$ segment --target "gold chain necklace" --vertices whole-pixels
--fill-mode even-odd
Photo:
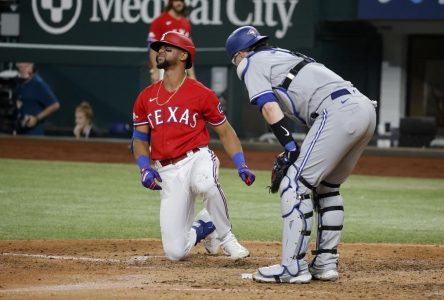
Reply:
[[[163,80],[160,82],[157,93],[156,98],[156,102],[158,106],[162,106],[168,103],[172,98],[178,91],[183,84],[187,76],[186,73],[182,81],[176,89],[175,89],[173,94],[163,103],[159,103],[159,95],[160,89],[163,84]]]

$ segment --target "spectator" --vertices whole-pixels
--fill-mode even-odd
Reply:
[[[191,25],[189,21],[186,17],[187,11],[187,7],[184,0],[169,0],[163,13],[153,20],[149,29],[148,39],[149,63],[151,82],[153,83],[163,78],[163,70],[157,68],[156,55],[157,53],[150,48],[150,43],[160,40],[163,34],[169,31],[175,31],[183,34],[189,37],[191,36]],[[186,71],[191,78],[196,79],[194,67],[192,67]]]
[[[76,107],[75,112],[75,126],[73,132],[77,139],[83,138],[96,137],[100,136],[98,131],[93,124],[93,110],[91,106],[87,101],[83,101]]]
[[[26,135],[44,135],[44,123],[47,118],[60,108],[60,104],[56,96],[44,80],[36,72],[34,63],[28,62],[17,62],[16,66],[18,70],[20,78],[20,82],[18,86],[17,91],[19,102],[19,107],[21,115],[20,121],[21,125],[21,129],[19,133]]]

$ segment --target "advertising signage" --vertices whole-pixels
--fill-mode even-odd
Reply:
[[[168,0],[30,0],[20,2],[18,11],[20,15],[20,34],[16,45],[6,45],[0,42],[0,51],[11,47],[22,48],[82,51],[115,51],[133,53],[146,53],[146,40],[148,28],[154,18],[162,12]],[[314,29],[317,1],[309,0],[188,0],[189,12],[188,16],[192,24],[192,36],[199,52],[223,52],[226,39],[230,32],[239,26],[250,25],[257,27],[261,34],[269,35],[273,43],[283,47],[311,48],[314,40]]]
[[[362,19],[377,20],[444,20],[444,0],[359,0],[358,11],[358,18]]]

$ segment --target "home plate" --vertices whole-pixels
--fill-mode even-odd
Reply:
[[[242,279],[253,279],[253,273],[242,273],[241,276]]]

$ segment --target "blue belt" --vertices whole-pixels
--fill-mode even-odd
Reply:
[[[335,91],[332,93],[331,94],[331,99],[334,100],[339,97],[342,96],[349,94],[351,94],[348,90],[344,88],[345,89],[342,89]]]

